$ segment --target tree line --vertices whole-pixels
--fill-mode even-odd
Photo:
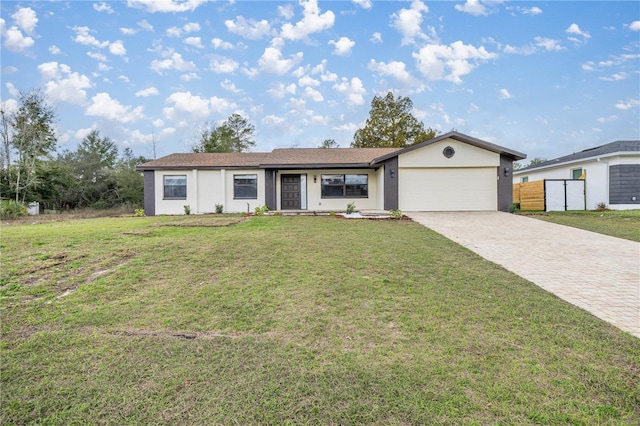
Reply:
[[[143,157],[136,157],[129,147],[120,152],[115,142],[107,137],[101,136],[99,130],[92,130],[80,143],[75,151],[69,150],[57,151],[57,138],[55,133],[56,111],[48,104],[45,96],[41,90],[35,89],[28,92],[21,92],[18,97],[18,108],[14,111],[6,111],[4,107],[0,110],[0,129],[2,140],[0,147],[1,166],[0,171],[0,198],[18,203],[39,202],[41,209],[64,210],[90,207],[97,208],[108,208],[124,205],[135,208],[143,205],[143,177],[135,169],[136,165],[148,161]]]

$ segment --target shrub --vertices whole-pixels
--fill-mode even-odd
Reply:
[[[224,213],[223,212],[223,205],[221,204],[216,204],[215,207],[215,213],[218,214]]]
[[[191,210],[190,205],[184,205],[184,212],[186,215],[190,215],[191,214]]]
[[[27,215],[27,208],[22,204],[18,202],[11,200],[4,200],[0,202],[0,219],[12,219],[23,216]]]
[[[402,218],[402,211],[399,209],[391,209],[389,212],[390,218],[393,219],[398,219]]]
[[[263,215],[269,211],[269,210],[268,206],[264,205],[266,206],[256,206],[254,210],[255,215]]]
[[[281,212],[279,211],[275,211],[273,214],[276,216],[280,216],[281,214]]]
[[[509,208],[509,212],[512,213],[517,213],[519,210],[520,212],[520,203],[512,203]]]
[[[99,199],[99,200],[94,203],[93,203],[92,207],[97,210],[103,210],[107,208],[107,204],[105,200],[101,199]]]
[[[348,203],[346,211],[347,214],[351,214],[356,212],[356,207],[355,202],[352,202]]]
[[[137,217],[141,217],[145,216],[145,214],[144,209],[134,209],[134,216]]]
[[[609,210],[604,202],[601,202],[597,204],[596,211],[607,211]]]

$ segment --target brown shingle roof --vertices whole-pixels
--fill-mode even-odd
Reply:
[[[399,148],[298,148],[291,148],[287,149],[275,149],[269,156],[263,164],[268,165],[286,165],[290,166],[297,165],[321,165],[344,164],[368,164],[374,159],[391,153],[399,150]]]
[[[276,149],[270,153],[183,153],[173,154],[138,165],[137,170],[175,169],[182,168],[237,168],[241,167],[254,168],[269,166],[303,166],[362,165],[369,164],[375,158],[390,154],[400,149],[396,148],[332,148],[328,149],[316,148],[290,148],[288,149]]]
[[[211,168],[234,167],[244,167],[257,168],[271,153],[176,153],[154,160],[142,164],[137,167],[140,170],[166,169],[185,168]]]

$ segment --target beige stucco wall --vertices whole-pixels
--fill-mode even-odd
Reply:
[[[307,210],[314,211],[345,211],[348,203],[353,201],[358,210],[370,210],[379,208],[378,203],[379,194],[382,193],[378,190],[379,180],[378,175],[374,169],[321,169],[319,170],[288,170],[279,172],[276,179],[276,189],[278,209],[281,210],[281,176],[287,174],[294,174],[307,175]],[[324,174],[368,174],[368,198],[357,198],[353,199],[345,198],[321,198],[321,176]],[[316,182],[314,182],[314,176],[316,176]]]
[[[443,140],[409,152],[399,155],[398,160],[398,167],[402,168],[427,167],[431,168],[440,167],[498,167],[500,163],[500,155],[496,153],[480,148],[449,138]],[[455,151],[453,158],[447,158],[443,155],[443,151],[447,146],[451,146]]]
[[[156,215],[166,214],[171,215],[184,214],[184,205],[190,205],[192,214],[215,213],[215,204],[222,204],[225,212],[247,212],[247,202],[252,213],[257,205],[264,205],[265,200],[264,187],[264,170],[256,169],[238,169],[226,170],[182,170],[158,171],[154,172],[155,188],[155,197]],[[237,174],[257,174],[258,195],[256,199],[234,199],[233,176]],[[164,177],[168,175],[182,175],[187,177],[187,198],[182,200],[164,200]]]

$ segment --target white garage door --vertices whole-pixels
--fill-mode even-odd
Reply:
[[[497,211],[497,172],[495,167],[484,167],[482,168],[399,168],[399,208],[404,211]]]

